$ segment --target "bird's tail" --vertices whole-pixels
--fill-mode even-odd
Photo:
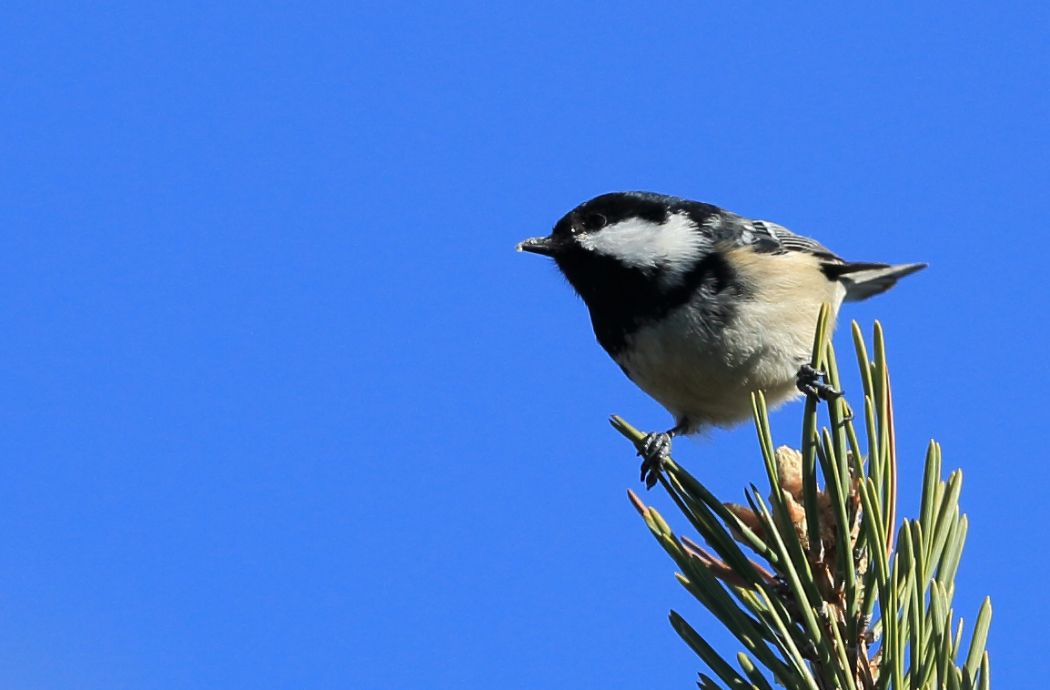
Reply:
[[[831,278],[839,280],[846,289],[845,301],[860,301],[881,293],[889,289],[901,278],[916,272],[926,267],[926,263],[916,263],[892,265],[877,263],[845,263],[825,266],[825,270]]]

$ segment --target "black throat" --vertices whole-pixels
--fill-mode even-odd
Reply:
[[[704,318],[727,321],[734,300],[718,298],[727,292],[741,292],[741,288],[724,256],[717,252],[710,252],[690,270],[673,283],[664,285],[654,273],[627,266],[615,259],[578,248],[572,248],[556,257],[558,266],[589,308],[593,328],[599,344],[613,357],[623,351],[628,337],[638,329],[659,320],[692,300],[699,292],[704,294]]]

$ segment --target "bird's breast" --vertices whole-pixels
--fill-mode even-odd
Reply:
[[[747,288],[742,296],[723,297],[726,302],[718,305],[719,296],[698,292],[692,300],[658,320],[643,324],[625,336],[623,349],[612,356],[638,386],[668,409],[680,423],[684,420],[691,431],[709,425],[728,426],[751,417],[751,392],[763,389],[771,406],[799,395],[795,382],[799,367],[808,360],[820,305],[828,301],[836,310],[842,298],[842,289],[816,272],[792,272],[782,256],[767,255],[756,260],[778,262],[768,266],[736,262]],[[812,284],[792,285],[793,275],[813,276]]]
[[[748,418],[751,413],[750,392],[757,382],[755,375],[770,369],[769,355],[759,343],[750,343],[743,347],[727,341],[728,332],[723,325],[706,322],[684,306],[657,323],[643,326],[627,336],[624,349],[615,358],[627,374],[639,387],[669,410],[679,423],[685,421],[690,431],[709,425],[727,426]],[[774,376],[778,389],[785,376]],[[768,374],[762,377],[769,383]]]

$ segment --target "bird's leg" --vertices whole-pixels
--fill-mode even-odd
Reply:
[[[842,392],[819,380],[825,376],[825,372],[817,369],[807,363],[802,365],[796,376],[796,384],[800,391],[810,397],[825,400],[832,400],[841,396]]]
[[[651,489],[657,482],[665,461],[670,455],[672,437],[682,433],[686,427],[686,422],[682,421],[670,430],[660,433],[649,433],[644,437],[641,450],[637,453],[644,459],[641,465],[641,479],[645,484],[647,489]]]
[[[670,432],[647,434],[643,440],[642,447],[638,453],[643,459],[640,470],[640,479],[644,481],[647,489],[651,489],[657,481],[665,460],[670,455],[671,441],[672,437]]]

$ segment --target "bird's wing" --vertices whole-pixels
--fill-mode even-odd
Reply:
[[[708,235],[716,244],[726,246],[748,246],[760,253],[784,254],[791,252],[801,252],[811,254],[823,260],[840,264],[843,260],[833,252],[815,240],[794,233],[780,225],[769,221],[748,219],[711,205],[694,202],[687,202],[682,206],[701,231]]]
[[[796,234],[784,227],[768,221],[756,220],[744,222],[749,223],[755,235],[760,238],[759,243],[762,247],[756,246],[756,250],[779,254],[791,252],[802,252],[814,255],[820,258],[837,262],[842,261],[840,257],[814,239]]]
[[[845,301],[859,301],[886,291],[901,278],[926,267],[925,263],[891,265],[883,263],[859,262],[847,262],[813,239],[795,234],[783,227],[767,221],[749,221],[742,219],[744,223],[749,224],[753,231],[760,238],[755,251],[767,251],[772,253],[805,252],[815,256],[821,261],[821,270],[829,279],[841,282],[846,288]]]
[[[832,250],[825,247],[811,237],[806,237],[802,235],[798,235],[781,225],[767,221],[752,221],[751,226],[756,232],[770,237],[779,247],[774,253],[779,254],[787,252],[803,252],[826,258],[841,260]]]

